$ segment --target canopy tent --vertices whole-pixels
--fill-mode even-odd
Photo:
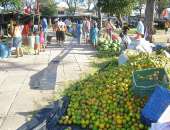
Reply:
[[[60,10],[68,9],[69,8],[66,2],[60,2],[57,4],[57,8]]]

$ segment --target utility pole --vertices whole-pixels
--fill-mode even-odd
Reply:
[[[40,1],[38,0],[36,0],[36,13],[38,16],[38,30],[40,30]]]

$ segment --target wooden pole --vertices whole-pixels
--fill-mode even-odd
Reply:
[[[36,0],[36,3],[37,9],[36,9],[38,17],[38,29],[40,32],[40,10],[39,12],[40,8],[40,1],[38,0]]]

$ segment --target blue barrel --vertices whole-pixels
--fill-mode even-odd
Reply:
[[[0,45],[0,57],[3,58],[7,58],[9,55],[9,47],[7,45],[1,44]]]

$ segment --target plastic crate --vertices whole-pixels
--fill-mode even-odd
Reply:
[[[133,72],[133,88],[132,88],[135,95],[142,96],[148,96],[153,93],[154,90],[156,86],[160,85],[166,87],[169,85],[169,79],[167,73],[164,68],[150,68],[148,69],[138,70]]]
[[[144,124],[149,126],[153,123],[156,123],[158,121],[162,114],[170,104],[170,91],[168,89],[161,87],[157,87],[154,92],[151,96],[150,98],[143,109],[141,111],[141,120],[143,124],[144,122]]]

